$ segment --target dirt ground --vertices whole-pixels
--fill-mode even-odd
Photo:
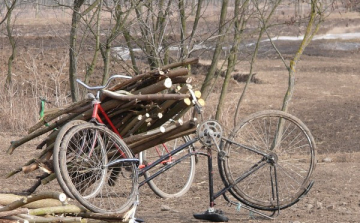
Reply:
[[[231,222],[338,222],[360,222],[360,99],[360,39],[350,41],[332,40],[315,40],[307,49],[301,59],[297,68],[295,92],[288,111],[302,120],[310,129],[317,144],[317,165],[313,175],[315,183],[308,195],[297,204],[280,212],[274,221],[242,209],[238,212],[234,206],[229,207],[221,196],[216,202],[216,208],[223,210]],[[165,222],[202,222],[193,218],[193,214],[204,212],[208,206],[208,191],[206,165],[206,159],[201,157],[196,169],[195,180],[190,190],[185,196],[175,199],[161,199],[155,196],[147,185],[140,189],[140,204],[137,215],[148,223]],[[249,91],[240,114],[240,118],[253,112],[268,109],[280,109],[287,84],[287,73],[278,57],[273,53],[264,50],[260,55],[256,68],[256,76],[261,82],[256,84],[251,84]],[[5,179],[4,175],[14,169],[23,165],[25,161],[39,152],[33,149],[40,141],[34,141],[17,149],[12,156],[5,154],[11,140],[15,140],[25,135],[25,132],[17,132],[1,131],[0,136],[0,192],[4,193],[17,192],[27,188],[35,182],[35,176],[41,172],[26,175],[20,174],[9,179]],[[229,95],[227,115],[231,112],[237,100],[230,100],[241,91],[245,84],[232,81]],[[360,18],[338,18],[332,25],[339,24],[341,28],[346,23],[352,27],[354,32],[360,32]],[[48,66],[51,71],[51,63],[58,55],[52,50],[53,57],[40,56],[44,66]],[[279,42],[280,49],[289,50],[287,55],[291,55],[294,43],[290,41]],[[51,190],[60,190],[55,181],[38,189],[42,191]],[[215,102],[216,95],[211,95],[206,109],[210,111],[215,108]],[[239,73],[247,72],[248,63],[238,63],[237,69]],[[215,189],[221,189],[218,173],[215,171]],[[322,33],[331,31],[332,24],[326,24]],[[23,40],[31,45],[31,41],[39,42],[30,37]],[[21,62],[16,62],[17,72],[21,72]],[[52,44],[49,48],[56,49],[56,42],[47,41]],[[1,62],[1,70],[5,69],[5,62]],[[203,65],[210,62],[200,58]],[[340,46],[352,46],[345,49]],[[60,48],[61,52],[67,51]],[[203,77],[197,77],[199,81]],[[229,121],[223,118],[223,122]]]

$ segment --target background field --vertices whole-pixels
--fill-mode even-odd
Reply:
[[[296,205],[281,212],[274,222],[359,222],[360,216],[360,117],[359,113],[360,109],[360,38],[349,40],[314,40],[306,50],[297,68],[295,92],[288,111],[302,120],[310,129],[317,144],[317,158],[318,162],[314,175],[315,185],[307,196]],[[28,92],[39,91],[39,95],[49,89],[66,86],[66,74],[67,52],[64,36],[51,34],[65,32],[66,28],[61,23],[49,29],[50,18],[47,22],[36,19],[32,22],[23,22],[22,28],[24,33],[31,33],[18,37],[19,49],[19,59],[14,63],[16,80],[22,87],[13,91],[23,91],[24,96]],[[24,116],[23,110],[8,112],[10,104],[1,102],[0,113],[0,177],[0,192],[15,192],[30,187],[34,182],[34,176],[40,171],[26,176],[20,175],[5,181],[4,175],[13,169],[22,165],[26,160],[40,152],[35,150],[38,140],[21,147],[11,156],[5,154],[11,140],[16,140],[26,134],[26,126],[34,124],[37,118],[37,98],[15,102],[24,104],[20,108],[24,110],[34,110],[30,116]],[[208,205],[207,193],[208,189],[205,159],[200,157],[194,182],[189,192],[182,198],[171,200],[157,198],[147,186],[141,189],[141,197],[138,215],[149,223],[161,222],[200,222],[192,217],[193,213],[205,211]],[[286,71],[275,53],[264,50],[260,55],[255,69],[258,82],[251,84],[248,94],[241,110],[240,117],[244,117],[252,112],[268,109],[280,109],[283,96],[287,86]],[[341,14],[337,13],[327,18],[318,35],[331,34],[360,33],[360,13]],[[256,215],[254,220],[247,211],[236,212],[235,207],[229,207],[220,197],[216,207],[225,211],[231,222],[253,222],[268,221]],[[241,92],[244,84],[232,80],[227,102],[227,110],[221,120],[226,125],[231,122],[232,110],[237,101],[232,99]],[[9,52],[6,37],[1,37],[0,42],[0,78],[5,80],[6,62]],[[216,106],[216,98],[219,92],[216,87],[208,99],[205,118],[210,118]],[[209,58],[200,58],[201,67],[195,76],[194,86],[199,88],[204,76],[200,74],[206,71],[206,65],[210,64]],[[280,41],[278,47],[290,55],[295,50],[296,41]],[[247,72],[247,62],[237,64],[236,70],[239,74]],[[58,189],[55,181],[50,185],[42,186],[38,190],[51,190]],[[15,125],[13,117],[24,120],[23,124]],[[70,104],[70,99],[65,97],[58,104]],[[219,179],[216,185],[217,190],[221,187]],[[30,34],[35,30],[42,35]],[[0,99],[6,101],[6,97],[2,95]]]

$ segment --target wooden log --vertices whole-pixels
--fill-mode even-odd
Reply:
[[[82,218],[80,217],[73,217],[55,216],[56,217],[51,216],[47,216],[45,217],[41,216],[37,216],[22,214],[18,215],[18,217],[20,217],[23,219],[27,220],[28,222],[35,223],[42,223],[61,222],[67,223],[78,222],[82,222]]]
[[[25,219],[19,217],[19,215],[15,216],[8,216],[3,218],[5,219],[14,221],[18,223],[18,222],[25,223],[29,223],[29,221]]]
[[[199,58],[190,58],[186,59],[180,62],[177,62],[166,65],[161,68],[163,70],[172,69],[177,67],[190,65],[193,64],[198,64],[199,62]]]
[[[194,94],[198,100],[199,99],[201,98],[201,91],[194,91]]]
[[[171,79],[172,78],[178,77],[180,76],[184,76],[188,75],[189,70],[186,68],[177,68],[179,69],[171,70],[167,73],[166,73],[165,77],[167,77]]]
[[[102,93],[107,96],[117,100],[127,101],[138,100],[144,101],[165,100],[181,100],[185,98],[187,98],[191,95],[185,94],[155,94],[135,95],[123,95],[117,94],[113,92],[107,90],[103,90]]]
[[[49,176],[41,180],[41,184],[44,185],[48,184],[50,182],[55,179],[56,179],[56,174],[55,173],[51,173]]]
[[[181,126],[172,130],[173,131],[166,132],[162,135],[153,139],[149,140],[149,141],[136,144],[134,144],[128,145],[131,150],[136,154],[142,151],[162,143],[166,142],[166,139],[171,137],[173,135],[178,135],[178,133],[187,131],[192,130],[189,132],[195,132],[196,128],[196,123],[192,121],[188,121]]]
[[[24,166],[27,166],[31,164],[37,162],[35,161],[40,160],[44,158],[48,152],[53,150],[54,144],[50,144],[52,145],[45,147],[47,148],[43,150],[38,157],[39,158],[35,158],[30,160],[26,163],[25,162]],[[6,178],[9,178],[14,175],[22,171],[23,171],[23,167],[20,167],[16,169],[8,174],[7,174]]]
[[[16,141],[12,141],[10,146],[7,151],[8,154],[12,154],[16,148],[25,143],[33,139],[50,131],[64,124],[68,121],[79,115],[77,114],[72,114],[65,117],[63,118],[58,121],[56,121],[50,125],[46,127],[39,129],[24,137]]]
[[[0,212],[0,218],[7,217],[7,216],[11,216],[21,214],[28,214],[28,209],[24,208],[20,208],[18,209],[13,210],[9,211],[6,211]]]
[[[50,199],[46,198],[48,199],[43,199],[26,204],[22,207],[32,209],[39,208],[55,206],[62,206],[63,204],[63,202],[62,202],[57,199]],[[20,200],[26,198],[25,196],[21,196],[12,194],[1,194],[0,199],[0,205],[8,205],[12,203]]]
[[[139,115],[143,115],[147,112],[145,111],[140,111],[142,112],[137,112],[133,114],[132,118],[129,120],[131,121],[127,123],[120,128],[119,127],[119,132],[121,136],[125,136],[130,129],[132,129],[137,123],[141,121],[141,118],[139,121]]]
[[[38,169],[38,163],[32,163],[32,164],[25,166],[22,167],[22,172],[24,172],[26,174],[31,172],[37,169]]]
[[[4,211],[8,211],[13,210],[17,208],[21,207],[25,205],[39,200],[51,198],[53,199],[57,199],[62,202],[64,202],[66,199],[66,195],[62,193],[56,192],[43,192],[38,194],[21,198],[22,199],[13,202],[9,204],[2,208],[0,208],[0,212]]]
[[[132,101],[131,101],[127,103],[117,107],[117,108],[112,111],[108,111],[108,114],[106,114],[110,117],[108,118],[112,118],[112,117],[121,115],[121,113],[124,113],[129,111],[138,103],[134,100]]]
[[[37,160],[33,163],[27,166],[23,166],[22,168],[22,172],[24,172],[26,174],[31,172],[39,168],[39,164],[48,161],[51,157],[53,153],[53,151],[51,150],[46,153],[46,154],[41,160]]]
[[[74,213],[72,214],[78,213],[85,212],[88,210],[84,208],[79,206],[73,205],[65,205],[63,206],[53,206],[45,207],[34,209],[29,210],[29,214],[32,215],[38,216],[39,215],[46,215],[61,214]]]
[[[112,100],[107,101],[103,103],[102,102],[102,107],[104,110],[105,111],[110,111],[110,110],[121,106],[127,103],[113,99],[110,99]],[[77,114],[76,115],[74,118],[67,120],[68,121],[72,119],[79,120],[89,120],[91,118],[92,114],[92,109],[90,110],[84,111],[83,113]]]
[[[86,213],[82,212],[75,215],[83,218],[87,218],[100,220],[107,221],[124,222],[123,220],[126,213],[102,213],[84,212]]]
[[[190,84],[192,82],[192,78],[191,77],[183,76],[177,76],[179,77],[175,77],[171,78],[171,79],[174,85],[175,84]]]
[[[175,100],[167,100],[154,109],[150,111],[151,115],[153,113],[161,113],[163,114],[166,110],[174,105],[174,103],[176,103],[179,101]],[[178,92],[178,93],[183,94],[188,93],[188,90],[190,85],[184,85]]]
[[[188,108],[186,107],[190,107],[191,103],[189,105],[189,99],[185,99],[183,100],[178,102],[174,104],[175,105],[167,110],[162,118],[156,121],[152,124],[151,129],[160,127],[162,125],[167,121],[171,119],[173,119],[175,120],[181,117],[176,118],[177,114],[181,112],[182,110]]]
[[[170,88],[168,82],[172,80],[168,78],[165,79],[156,83],[152,85],[150,85],[144,88],[137,90],[131,93],[134,95],[139,95],[139,94],[143,95],[150,94],[154,94],[162,91],[166,89]]]
[[[85,105],[90,105],[90,101],[93,99],[84,99],[84,100],[74,103],[65,108],[61,109],[60,108],[57,112],[45,115],[42,119],[28,130],[28,132],[29,134],[42,127],[43,126],[56,118],[60,117],[62,115],[70,113],[74,110],[77,109],[82,108],[82,111],[79,112],[81,112],[88,109],[88,106]]]
[[[42,149],[44,145],[47,145],[48,146],[54,143],[57,135],[59,133],[56,131],[54,131],[46,137],[47,138],[43,140],[36,148],[37,149]]]
[[[145,142],[153,139],[158,137],[162,137],[162,135],[166,132],[167,132],[171,131],[180,126],[184,124],[178,121],[175,121],[165,127],[159,128],[143,133],[127,137],[128,138],[124,138],[124,141],[127,145],[132,146],[136,146],[145,143]]]
[[[166,65],[159,69],[151,71],[147,73],[138,75],[132,78],[133,79],[128,79],[120,83],[113,86],[114,87],[109,88],[110,91],[115,91],[121,89],[122,89],[143,79],[149,77],[156,75],[160,75],[160,72],[158,71],[164,71],[182,66],[186,66],[192,64],[196,64],[200,61],[199,60],[198,58],[190,58],[185,60],[181,62],[178,62]]]
[[[142,117],[138,117],[138,121],[139,120],[136,124],[135,122],[135,125],[126,132],[125,133],[123,136],[124,137],[129,137],[127,136],[131,135],[139,129],[146,120],[146,116]]]

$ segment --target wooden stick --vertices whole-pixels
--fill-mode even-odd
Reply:
[[[172,69],[177,67],[190,65],[193,64],[197,64],[199,62],[199,58],[189,58],[187,59],[186,59],[180,62],[177,62],[166,65],[161,68],[161,70],[163,70]]]
[[[192,78],[191,77],[183,76],[177,76],[179,77],[175,77],[171,78],[171,79],[174,85],[175,84],[190,84],[192,82]]]
[[[170,88],[168,83],[165,83],[171,81],[171,79],[169,78],[167,78],[154,84],[140,89],[133,92],[132,93],[132,94],[136,95],[143,94],[141,95],[152,94],[157,93],[169,88]]]
[[[61,206],[64,204],[57,199],[43,199],[41,200],[35,201],[31,203],[24,205],[23,207],[31,209],[46,207],[53,206]],[[0,199],[0,205],[9,205],[9,204],[22,199],[26,197],[12,194],[1,194]]]
[[[78,115],[76,114],[71,114],[73,115],[68,115],[67,117],[60,119],[60,120],[53,123],[47,127],[39,129],[24,137],[16,141],[12,141],[10,146],[7,151],[8,154],[12,154],[16,148],[25,143],[39,136],[60,126],[64,124],[68,121],[72,119]]]
[[[38,194],[21,198],[22,199],[13,202],[9,204],[2,208],[0,208],[0,212],[4,211],[8,211],[13,210],[17,208],[21,207],[32,202],[44,199],[52,198],[53,199],[57,199],[63,202],[66,200],[66,195],[62,193],[56,192],[43,192]]]
[[[7,216],[11,216],[21,214],[28,214],[28,209],[26,208],[20,208],[18,209],[13,210],[9,211],[6,211],[0,212],[0,218],[7,217]]]
[[[82,222],[82,218],[80,217],[65,217],[61,216],[57,217],[52,217],[46,216],[48,217],[37,216],[22,214],[18,215],[18,216],[26,220],[28,220],[28,222],[35,223],[43,223],[60,222],[69,223],[78,222]]]
[[[173,131],[165,132],[161,137],[157,137],[154,139],[152,139],[145,143],[139,143],[139,145],[137,144],[128,145],[131,150],[136,154],[142,151],[152,147],[159,144],[166,142],[166,138],[168,138],[173,135],[177,135],[180,132],[182,132],[190,130],[193,132],[196,130],[196,127],[194,122],[193,121],[189,121],[180,126],[172,130]]]
[[[38,157],[36,160],[35,158],[30,160],[26,163],[25,162],[24,166],[27,166],[35,162],[40,159],[43,159],[44,157],[48,152],[53,150],[53,148],[54,144],[50,144],[52,145],[46,147],[46,149],[42,151],[42,152]],[[23,171],[23,167],[21,167],[13,171],[8,174],[7,174],[6,178],[8,178],[22,171]]]
[[[165,132],[169,132],[182,125],[183,123],[181,124],[177,121],[176,121],[163,128],[158,128],[154,130],[139,134],[124,138],[124,142],[128,145],[135,146],[139,145],[154,138],[161,137],[163,137],[163,135]]]
[[[81,108],[89,104],[89,102],[93,99],[87,99],[74,103],[63,109],[60,109],[56,112],[51,114],[46,115],[37,123],[28,130],[28,132],[29,134],[40,128],[54,119],[62,115],[69,113],[75,109]]]
[[[114,91],[125,88],[125,87],[137,82],[147,77],[150,77],[156,75],[160,75],[159,71],[162,71],[172,69],[177,67],[184,66],[192,64],[196,64],[200,61],[199,60],[198,58],[191,58],[187,59],[183,60],[185,61],[169,64],[164,66],[160,69],[154,70],[144,74],[138,75],[132,78],[133,79],[128,79],[108,89],[111,91]]]
[[[190,106],[192,104],[189,104],[189,100],[185,99],[184,100],[177,102],[172,108],[168,109],[162,118],[158,120],[152,124],[151,129],[159,127],[165,123],[167,121],[174,118],[174,116],[180,112],[184,109]]]
[[[191,95],[185,94],[155,94],[135,95],[123,95],[117,94],[113,92],[107,90],[103,90],[102,93],[107,96],[117,100],[129,101],[136,100],[147,100],[145,101],[152,100],[181,100],[185,98],[187,98]]]
[[[79,206],[73,205],[64,205],[66,206],[62,206],[46,207],[29,210],[29,214],[37,216],[38,215],[62,214],[71,213],[79,213],[88,211],[86,209]]]

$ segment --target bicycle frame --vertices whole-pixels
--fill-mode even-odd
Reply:
[[[107,164],[108,167],[127,162],[136,163],[137,168],[135,175],[137,177],[142,175],[146,176],[144,180],[137,184],[138,189],[171,168],[182,162],[185,159],[195,155],[207,156],[209,191],[209,214],[214,213],[215,200],[222,195],[230,205],[237,205],[244,204],[244,208],[252,211],[266,217],[271,218],[275,213],[296,203],[309,192],[314,182],[309,180],[309,175],[305,178],[304,183],[297,192],[296,196],[287,203],[280,199],[280,195],[279,188],[282,189],[282,184],[278,183],[279,171],[277,164],[278,157],[276,153],[268,152],[255,145],[249,145],[245,142],[240,143],[235,142],[236,138],[232,139],[233,136],[229,135],[231,139],[223,137],[221,125],[215,121],[207,121],[198,126],[198,133],[195,138],[188,141],[170,152],[163,143],[167,154],[161,156],[157,148],[160,158],[152,163],[146,165],[138,165],[142,158],[140,154],[140,159],[124,157],[126,159],[118,159]],[[247,194],[238,193],[238,188],[243,187],[239,183],[247,179],[252,174],[262,174],[265,166],[269,166],[269,177],[270,181],[269,196],[269,202],[265,205],[260,204],[253,200],[248,200]],[[249,163],[250,165],[244,168],[233,178],[228,159],[232,145],[234,145],[246,151],[256,154],[256,159]],[[93,101],[93,109],[91,118],[91,122],[104,125],[102,118],[115,134],[122,138],[119,132],[110,119],[102,107],[99,99],[100,90]],[[213,148],[217,151],[218,163],[220,174],[224,187],[217,191],[214,191],[214,185],[212,152]],[[269,117],[274,114],[276,118],[280,117],[281,122],[277,125],[276,137],[273,139],[270,151],[273,151],[273,146],[277,145],[278,136],[281,136],[283,129],[281,124],[285,114],[271,112]],[[180,158],[172,159],[172,157],[192,145],[200,140],[206,151],[201,151],[192,149],[184,155],[180,155]],[[311,146],[312,145],[311,136],[309,136],[307,128],[293,117],[289,120],[296,126],[301,129],[301,133],[305,133]],[[158,170],[149,176],[145,173],[157,165],[167,163]],[[231,201],[226,195],[226,191],[233,195],[237,202]],[[272,215],[264,214],[256,210],[267,211],[273,211]],[[106,86],[93,87],[91,90],[99,90],[105,88]],[[265,114],[269,113],[261,113],[249,118],[260,117]],[[310,163],[310,168],[308,174],[312,172],[313,163]],[[196,107],[199,114],[201,114],[201,107]],[[195,105],[197,105],[195,96],[193,96]],[[313,152],[314,147],[310,146],[310,151]],[[247,119],[246,123],[252,119]],[[202,220],[207,218],[198,218]],[[193,215],[197,218],[200,216]]]
[[[103,116],[106,121],[110,126],[112,131],[117,134],[121,139],[122,137],[110,119],[103,108],[102,108],[100,100],[94,99],[93,104],[93,109],[91,118],[90,122],[94,122],[99,124],[105,124],[102,120],[99,114],[99,113]],[[168,156],[168,158],[164,160],[161,161],[161,163],[167,163],[172,161],[173,160],[172,156]],[[167,148],[166,144],[161,144],[164,146],[165,150],[167,153],[168,154],[170,153],[168,148]],[[158,148],[155,147],[156,150],[160,158],[160,153],[158,149]],[[139,168],[141,169],[145,167],[145,165],[140,165]]]
[[[233,143],[255,153],[256,153],[264,157],[257,164],[252,167],[242,175],[235,180],[233,184],[229,184],[223,179],[224,186],[225,187],[214,193],[213,172],[212,155],[212,151],[211,147],[207,147],[207,153],[196,151],[196,150],[191,153],[188,153],[170,164],[163,167],[155,173],[148,178],[139,183],[139,188],[141,187],[149,181],[171,168],[183,160],[192,155],[202,155],[207,157],[208,163],[209,190],[209,198],[210,208],[214,208],[215,204],[215,200],[222,195],[228,203],[236,205],[240,204],[229,200],[225,193],[231,190],[235,185],[248,177],[248,176],[262,168],[271,158],[269,155],[258,150],[239,143],[233,141],[229,139],[222,137],[221,141],[219,146],[221,150],[225,142]],[[145,172],[151,169],[170,157],[180,152],[185,149],[189,146],[201,140],[197,137],[182,145],[177,148],[169,153],[161,157],[156,161],[142,169],[138,171],[138,176],[144,175]],[[273,211],[273,214],[269,215],[264,214],[253,209],[254,207],[250,204],[243,201],[239,201],[249,207],[243,207],[267,218],[272,218],[276,211]],[[286,208],[293,205],[298,202],[301,198],[307,194],[313,185],[312,181],[300,197],[292,203],[281,209]],[[276,182],[275,185],[276,200],[278,200],[278,187]],[[219,152],[220,159],[223,154]],[[278,212],[281,210],[277,210]]]

